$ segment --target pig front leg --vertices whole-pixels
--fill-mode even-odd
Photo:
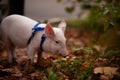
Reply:
[[[32,48],[33,47],[28,47],[27,52],[28,59],[30,62],[30,64],[33,64],[34,62],[34,56],[36,49]]]
[[[34,61],[34,56],[36,49],[35,49],[30,46],[28,46],[27,53],[28,59],[25,64],[24,68],[23,73],[26,74],[31,72],[34,71],[34,65],[33,67]]]
[[[42,55],[42,51],[40,50],[38,50],[37,57],[38,55],[37,60],[37,66],[39,63]]]

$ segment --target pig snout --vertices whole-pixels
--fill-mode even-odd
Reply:
[[[58,51],[61,56],[65,57],[69,55],[69,52],[66,50],[60,50]]]
[[[64,57],[68,56],[69,55],[68,51],[67,53],[61,55]]]

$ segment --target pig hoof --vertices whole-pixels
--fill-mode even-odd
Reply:
[[[17,65],[17,62],[13,62],[11,63],[7,62],[7,64],[3,67],[9,68],[14,66]]]
[[[14,58],[12,62],[7,61],[5,67],[8,68],[12,67],[18,64]]]
[[[34,67],[32,63],[31,65],[31,60],[28,60],[25,64],[23,72],[23,74],[28,74],[34,72],[35,68]]]
[[[13,59],[13,65],[17,65],[18,64],[16,60],[17,59]]]

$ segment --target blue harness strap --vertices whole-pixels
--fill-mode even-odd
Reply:
[[[32,29],[32,33],[27,43],[27,45],[30,43],[36,32],[36,29],[40,23],[41,22],[37,22]]]
[[[40,47],[40,48],[43,52],[43,47],[42,46],[46,38],[45,34],[43,34],[41,38]]]
[[[45,29],[37,26],[41,23],[39,21],[37,24],[36,23],[32,29],[34,33],[34,30],[36,32],[37,31],[41,31]]]
[[[29,44],[35,35],[37,31],[43,31],[45,29],[37,26],[41,23],[39,22],[37,23],[36,23],[32,29],[33,32],[32,33],[27,43],[27,46]],[[42,46],[44,42],[46,37],[44,33],[41,38],[40,47],[41,50],[43,51],[43,50]]]

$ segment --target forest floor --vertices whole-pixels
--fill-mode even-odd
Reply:
[[[42,57],[40,60],[39,64],[35,64],[34,67],[34,69],[33,71],[32,67],[28,69],[28,73],[27,74],[23,74],[22,70],[23,70],[25,63],[27,59],[26,53],[26,49],[16,49],[16,55],[15,53],[16,59],[16,64],[13,66],[9,66],[11,65],[7,63],[7,54],[6,50],[3,49],[5,48],[0,47],[1,48],[0,59],[0,80],[120,80],[120,63],[119,65],[120,58],[118,57],[113,57],[109,59],[109,58],[102,56],[104,53],[105,48],[93,42],[97,41],[99,36],[96,34],[92,32],[88,31],[84,32],[74,29],[68,29],[65,34],[67,39],[67,48],[70,54],[65,58],[55,54],[43,53]],[[37,56],[36,54],[34,60],[36,63]],[[31,71],[32,70],[32,73]]]

